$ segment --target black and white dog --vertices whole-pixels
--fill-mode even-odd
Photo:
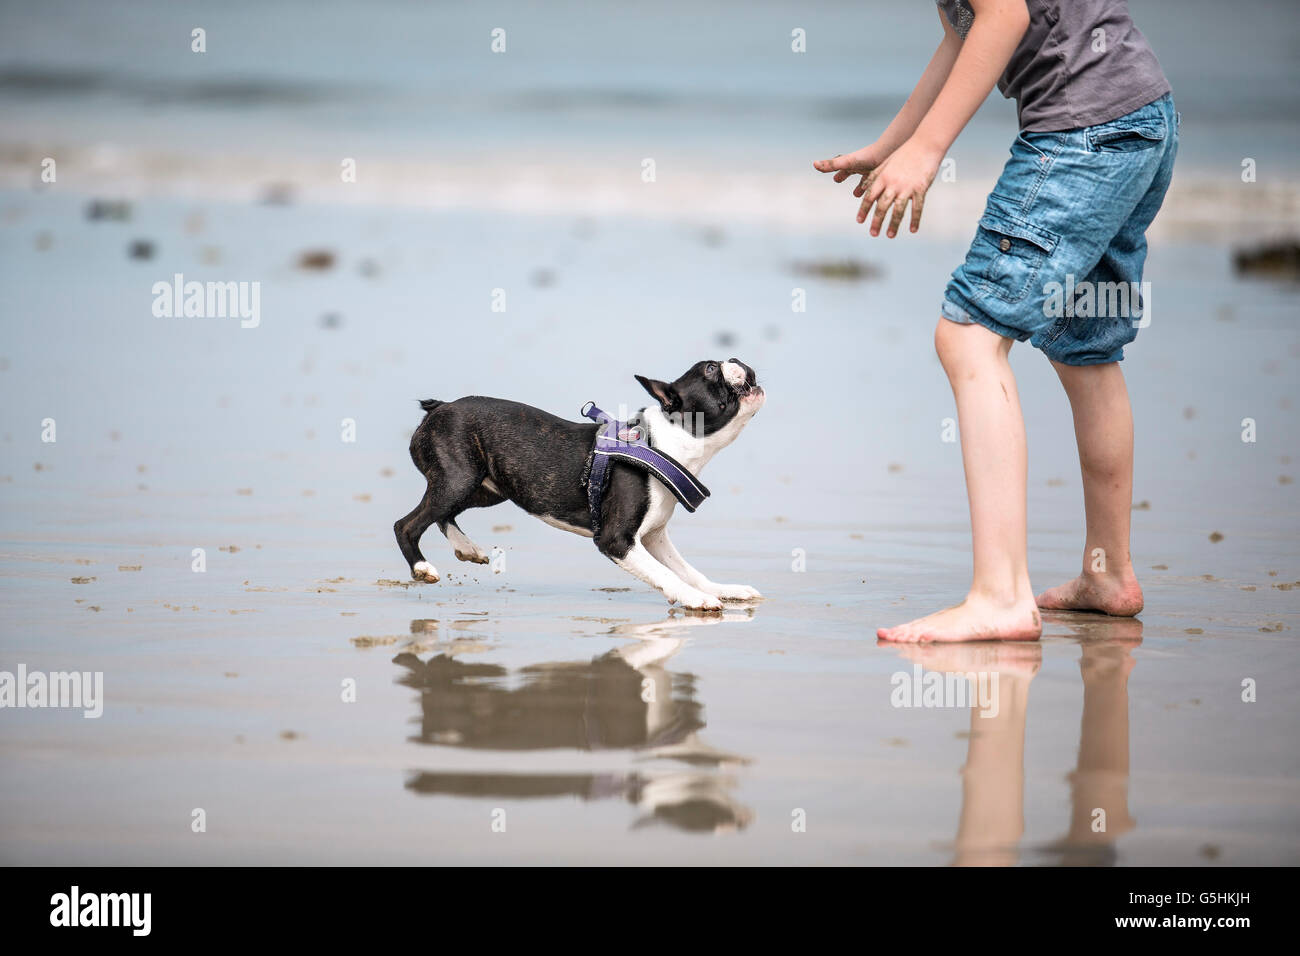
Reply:
[[[464,534],[455,520],[466,509],[492,506],[508,500],[553,526],[595,539],[600,551],[629,573],[660,591],[669,601],[694,610],[720,611],[723,601],[752,601],[762,596],[751,586],[716,584],[685,561],[668,538],[666,527],[678,501],[671,492],[646,472],[621,460],[611,463],[607,490],[601,504],[599,530],[595,535],[584,478],[599,425],[567,421],[526,404],[474,395],[450,402],[427,400],[420,403],[426,414],[410,441],[411,458],[428,483],[421,504],[394,525],[396,538],[416,580],[437,582],[440,575],[419,551],[419,538],[436,523],[461,560],[487,564],[490,558]],[[721,449],[733,441],[766,400],[752,368],[733,358],[729,361],[700,361],[672,383],[636,376],[655,401],[628,422],[648,431],[651,446],[669,455],[694,475]]]

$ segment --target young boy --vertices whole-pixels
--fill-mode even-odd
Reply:
[[[945,36],[910,97],[878,141],[858,151],[813,164],[839,182],[860,173],[858,223],[873,214],[869,234],[895,236],[911,203],[910,232],[918,231],[925,196],[947,151],[996,82],[1003,95],[1017,100],[1020,129],[966,258],[948,283],[934,342],[956,400],[973,535],[973,580],[965,601],[954,607],[877,633],[891,641],[1034,640],[1042,633],[1038,608],[1090,610],[1126,617],[1138,614],[1144,603],[1129,552],[1133,449],[1132,415],[1119,362],[1142,322],[1138,296],[1146,250],[1145,232],[1161,205],[1172,174],[1179,126],[1168,83],[1148,43],[1130,19],[1125,0],[937,0]],[[1071,403],[1082,472],[1087,526],[1082,575],[1034,598],[1027,569],[1026,508],[1027,461],[1023,417],[1007,353],[1016,340],[1028,341],[1051,359]]]

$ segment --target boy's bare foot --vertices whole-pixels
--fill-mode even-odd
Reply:
[[[1144,606],[1143,592],[1135,576],[1130,569],[1127,573],[1085,573],[1065,584],[1048,590],[1039,595],[1036,600],[1038,607],[1045,609],[1091,611],[1122,617],[1132,617],[1140,613]]]
[[[1007,640],[1037,640],[1041,634],[1041,618],[1033,601],[1027,598],[1010,605],[997,603],[980,596],[968,595],[965,601],[954,607],[895,627],[878,629],[877,636],[883,640],[901,642],[941,642]]]

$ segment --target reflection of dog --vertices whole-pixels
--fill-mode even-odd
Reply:
[[[401,654],[393,660],[410,670],[400,682],[421,690],[422,722],[418,742],[502,751],[562,748],[583,750],[638,749],[676,744],[704,726],[701,704],[694,698],[694,676],[670,673],[653,660],[637,670],[617,651],[588,662],[543,663],[513,672],[519,686],[510,686],[511,671],[499,665],[466,661],[439,654],[425,662],[410,654]],[[677,650],[674,645],[660,660]]]
[[[393,661],[408,670],[398,681],[421,692],[420,743],[480,750],[508,751],[556,749],[598,750],[627,749],[654,760],[680,761],[696,768],[691,770],[615,773],[420,772],[408,779],[407,788],[419,793],[477,797],[541,798],[566,795],[588,800],[621,797],[650,813],[635,825],[661,821],[686,830],[713,831],[745,827],[753,814],[730,795],[735,780],[715,770],[748,762],[743,758],[714,749],[697,737],[704,726],[702,703],[695,699],[695,676],[667,671],[662,664],[682,646],[682,638],[669,636],[674,629],[711,620],[697,617],[617,629],[642,634],[645,638],[588,662],[551,662],[511,671],[499,665],[467,662],[439,654],[426,662],[410,653],[399,654]]]
[[[451,402],[423,401],[426,415],[411,439],[410,457],[429,483],[420,505],[394,525],[397,541],[415,579],[436,582],[440,576],[419,550],[419,539],[430,526],[437,523],[461,560],[487,564],[489,556],[465,535],[455,520],[466,509],[492,506],[508,500],[550,524],[594,539],[600,551],[625,570],[659,590],[672,602],[697,610],[721,610],[721,600],[756,600],[760,593],[744,585],[717,585],[687,563],[671,543],[665,527],[678,501],[658,480],[624,461],[611,461],[608,488],[601,503],[599,529],[595,530],[583,475],[593,450],[598,425],[566,421],[528,405],[485,397],[468,397]],[[732,442],[765,401],[753,369],[735,360],[700,362],[672,383],[637,377],[656,401],[631,421],[648,433],[650,444],[696,476],[713,455]]]
[[[419,772],[406,782],[407,789],[423,795],[440,795],[470,798],[516,799],[558,797],[576,797],[585,801],[621,797],[649,813],[632,824],[637,829],[659,821],[690,832],[717,832],[744,829],[753,818],[753,811],[738,803],[728,791],[736,784],[730,777],[687,771],[651,776],[638,773],[566,774]]]

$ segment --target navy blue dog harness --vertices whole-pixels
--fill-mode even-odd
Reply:
[[[587,402],[581,410],[581,414],[599,424],[587,474],[586,483],[594,535],[599,535],[602,501],[609,481],[609,467],[611,460],[622,461],[649,473],[667,487],[687,510],[693,513],[710,493],[688,470],[670,456],[650,446],[648,432],[644,425],[632,425],[616,420],[595,406],[593,402]]]

